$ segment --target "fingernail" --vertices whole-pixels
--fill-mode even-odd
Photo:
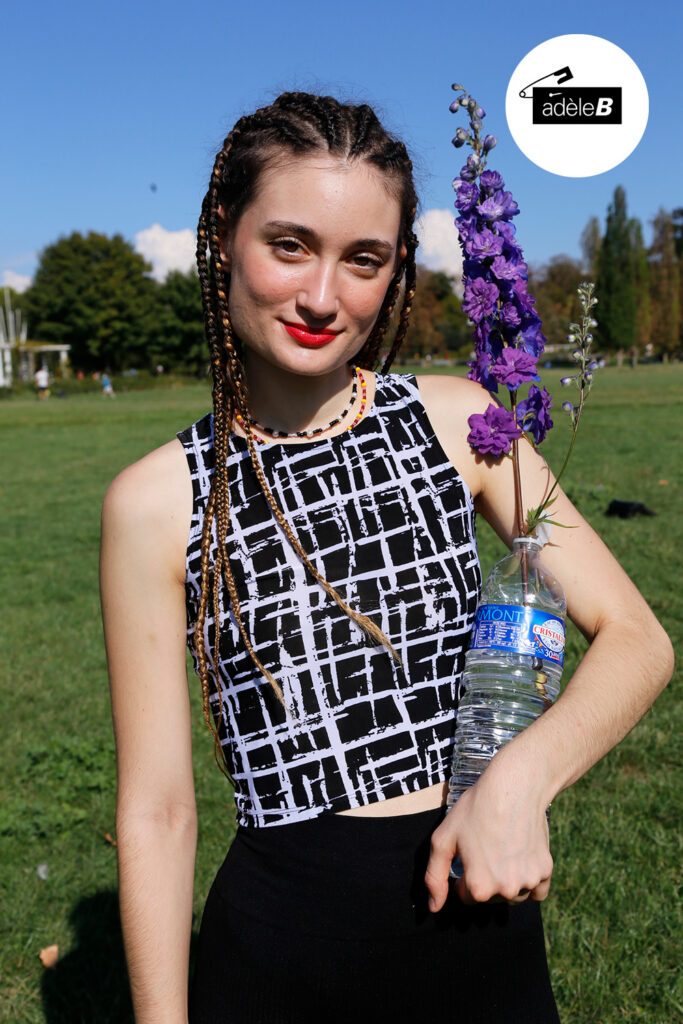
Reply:
[[[428,903],[429,909],[432,913],[436,911],[436,902],[434,898],[430,896]]]

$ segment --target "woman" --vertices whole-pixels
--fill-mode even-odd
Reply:
[[[202,921],[189,1019],[194,1022],[447,1019],[521,1022],[558,1020],[546,966],[539,903],[547,896],[552,868],[544,808],[630,730],[666,682],[672,658],[668,641],[629,579],[564,495],[557,498],[555,515],[569,527],[543,557],[564,586],[570,615],[592,644],[557,705],[496,756],[478,783],[443,818],[457,690],[480,583],[473,529],[475,506],[509,544],[515,535],[510,461],[477,457],[467,444],[467,418],[487,407],[490,396],[477,385],[454,377],[411,378],[385,373],[405,335],[415,284],[415,194],[409,157],[366,107],[344,106],[329,98],[293,93],[239,121],[218,153],[199,224],[197,251],[213,377],[213,413],[123,472],[109,489],[103,512],[102,592],[119,770],[117,830],[122,918],[137,1024],[185,1022],[196,824],[184,649],[187,634],[201,681],[205,715],[235,785],[239,831],[211,891]],[[521,445],[525,501],[537,505],[548,483],[548,468],[531,446]],[[380,374],[372,371],[398,303],[396,337]],[[465,877],[449,884],[448,870],[457,849]]]

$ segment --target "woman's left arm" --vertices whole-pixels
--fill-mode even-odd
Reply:
[[[552,543],[543,549],[542,561],[564,587],[569,615],[591,645],[555,704],[526,730],[498,752],[474,787],[463,793],[433,837],[432,852],[426,876],[433,911],[443,906],[448,890],[448,872],[456,849],[464,865],[464,878],[458,882],[459,895],[466,901],[484,901],[497,896],[513,901],[527,896],[541,900],[548,894],[552,869],[545,809],[559,792],[577,780],[632,729],[667,683],[673,669],[673,653],[669,639],[629,577],[566,496],[558,488],[551,516],[569,529],[554,528]],[[516,535],[511,459],[477,460],[473,475],[477,482],[477,508],[509,546]],[[554,480],[544,460],[524,439],[518,443],[525,509],[538,505]]]

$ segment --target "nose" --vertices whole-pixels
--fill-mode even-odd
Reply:
[[[334,317],[339,312],[340,304],[337,286],[335,265],[321,260],[310,268],[296,297],[297,305],[303,310],[307,311],[309,315],[317,320],[328,320]]]

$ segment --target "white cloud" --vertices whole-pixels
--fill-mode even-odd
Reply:
[[[8,286],[19,293],[23,293],[31,284],[31,277],[27,275],[23,275],[11,270],[4,270],[2,278],[2,287]]]
[[[457,279],[455,291],[461,293],[462,261],[458,232],[454,224],[454,214],[446,209],[430,209],[418,220],[416,232],[420,241],[417,257],[419,263],[431,271],[441,271]]]
[[[188,271],[194,264],[196,243],[194,232],[188,228],[175,231],[167,230],[157,223],[135,234],[135,248],[153,267],[152,276],[162,282],[170,270]]]

